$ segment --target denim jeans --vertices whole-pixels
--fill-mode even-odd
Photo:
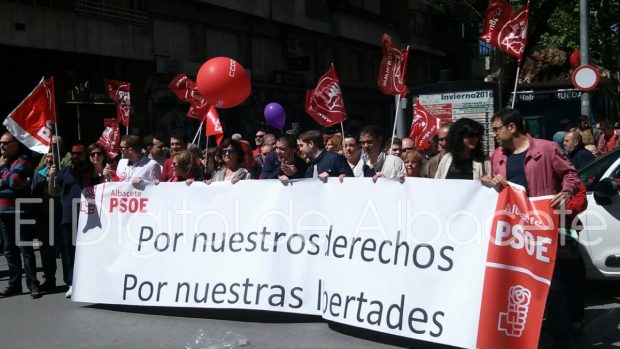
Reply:
[[[36,275],[36,259],[32,245],[32,239],[26,242],[27,234],[25,229],[20,229],[19,236],[16,236],[16,225],[14,213],[0,214],[0,229],[4,243],[4,253],[9,269],[9,288],[20,290],[22,289],[21,277],[22,271],[22,259],[20,259],[20,252],[23,259],[23,263],[26,276],[26,282],[27,286],[30,290],[35,286],[39,285]],[[19,238],[21,245],[28,245],[26,246],[16,246],[16,238]]]

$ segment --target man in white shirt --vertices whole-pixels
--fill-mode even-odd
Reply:
[[[131,182],[136,188],[142,185],[146,182],[150,182],[161,178],[161,166],[155,161],[146,156],[142,156],[140,141],[138,137],[134,135],[126,135],[121,139],[120,146],[120,150],[122,157],[117,166],[116,175],[121,182]]]
[[[393,155],[386,155],[383,151],[384,138],[377,126],[370,125],[363,128],[360,132],[360,141],[363,151],[362,158],[366,166],[364,173],[364,177],[372,177],[375,182],[380,177],[396,179],[404,182],[405,172],[405,168],[404,163],[401,158]]]

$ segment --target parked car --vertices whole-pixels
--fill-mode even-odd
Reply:
[[[613,279],[620,280],[620,197],[619,193],[620,173],[620,149],[616,149],[598,159],[579,171],[580,178],[586,187],[587,191],[588,209],[578,216],[584,226],[579,235],[580,245],[587,279]]]

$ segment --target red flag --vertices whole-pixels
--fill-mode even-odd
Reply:
[[[379,90],[384,94],[391,95],[397,95],[406,94],[408,91],[404,81],[408,57],[408,48],[400,50],[392,45],[391,37],[387,34],[383,34],[381,42],[383,56],[380,65],[377,82]]]
[[[45,80],[43,78],[33,90],[5,119],[3,124],[14,137],[30,149],[39,153],[47,153],[51,144],[52,130],[52,126],[56,122],[55,99],[53,78]]]
[[[409,136],[414,142],[414,146],[428,149],[432,139],[439,131],[441,120],[429,113],[419,102],[415,104],[414,113]]]
[[[538,348],[540,331],[547,297],[553,273],[558,239],[558,216],[550,206],[550,199],[529,199],[524,190],[509,186],[500,192],[491,226],[482,294],[484,300],[481,304],[476,348],[496,348],[509,349]],[[527,236],[522,241],[518,236]]]
[[[209,106],[210,108],[206,115],[205,122],[206,122],[206,126],[205,130],[206,136],[216,136],[216,142],[219,146],[223,138],[223,129],[220,122],[218,113],[215,107]]]
[[[513,9],[510,4],[503,0],[491,0],[486,13],[484,30],[481,36],[482,40],[517,58],[521,61],[523,52],[527,41],[527,31],[529,11],[529,1],[522,10],[515,14]]]
[[[104,130],[98,141],[101,145],[102,144],[109,158],[114,158],[118,155],[120,144],[120,133],[118,120],[113,118],[108,119],[104,119]]]
[[[311,90],[307,90],[305,108],[306,112],[318,123],[325,127],[328,127],[346,120],[346,112],[339,80],[333,65],[320,79],[315,89]]]
[[[177,96],[181,101],[188,102],[191,106],[186,115],[191,118],[202,120],[210,110],[210,106],[204,98],[199,93],[196,85],[193,81],[183,74],[179,74],[173,78],[173,80],[169,83],[169,87]]]
[[[117,117],[118,121],[124,125],[125,127],[129,127],[130,111],[130,83],[125,82],[121,81],[111,80],[104,80],[105,87],[107,92],[109,96],[116,104],[117,113]]]

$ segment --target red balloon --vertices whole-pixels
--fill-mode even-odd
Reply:
[[[251,91],[251,87],[250,80],[243,66],[233,59],[226,57],[215,57],[205,62],[201,67],[198,73],[196,82],[198,90],[203,97],[211,104],[217,108],[231,108],[237,106],[247,99]]]
[[[577,49],[573,51],[570,56],[569,59],[570,64],[573,69],[578,67],[581,64],[580,51],[581,50]]]

